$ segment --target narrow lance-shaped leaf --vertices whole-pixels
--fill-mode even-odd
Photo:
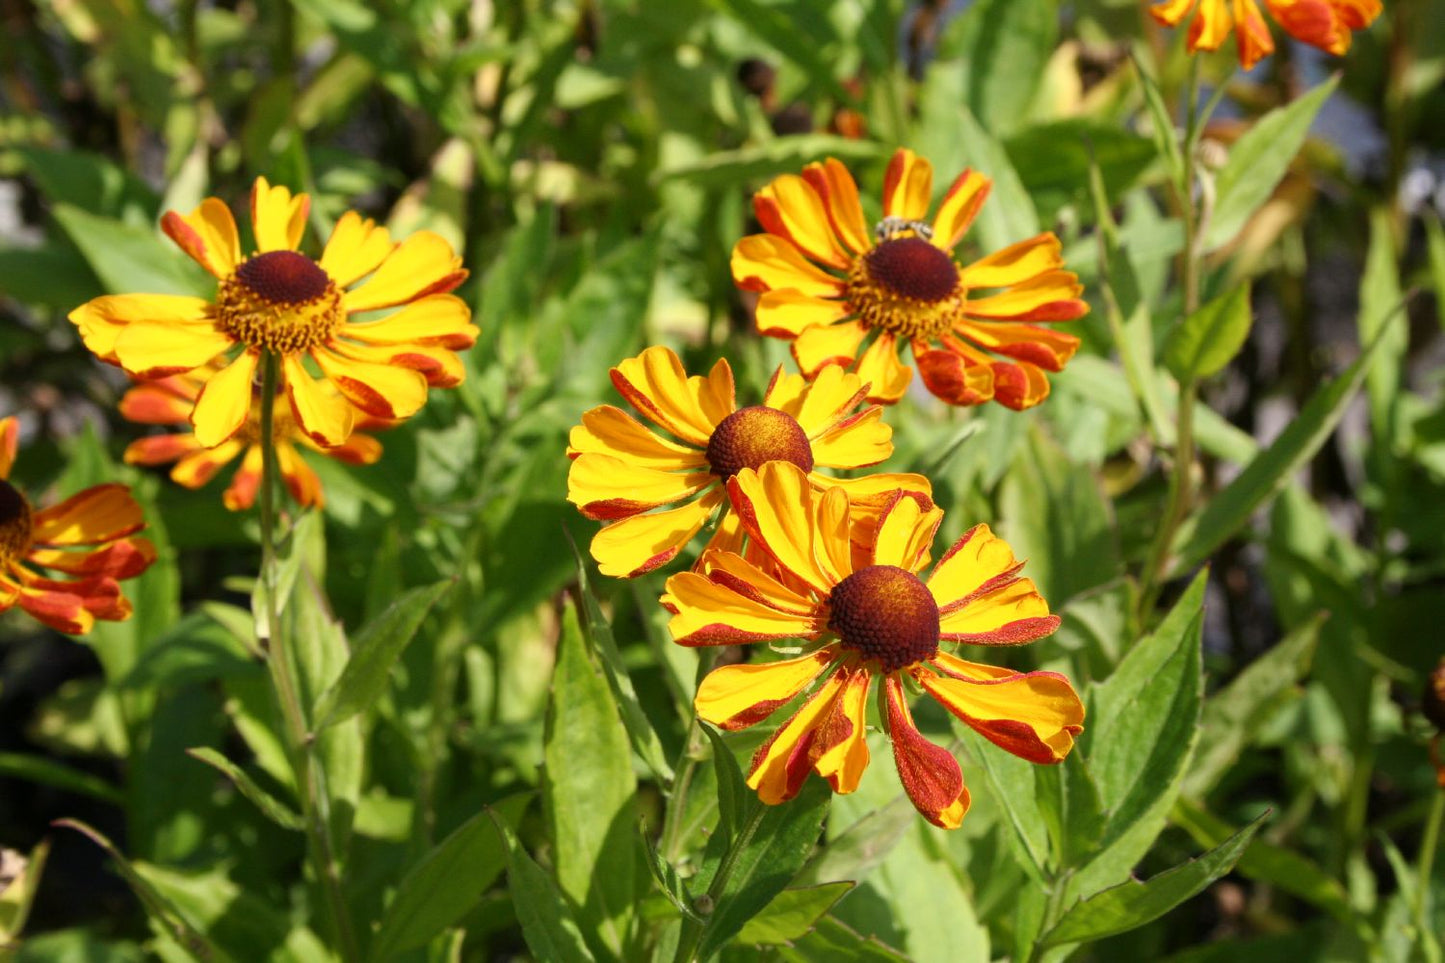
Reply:
[[[319,698],[315,711],[316,728],[320,730],[350,718],[367,709],[386,690],[391,669],[416,634],[423,620],[432,607],[453,585],[454,581],[448,580],[408,591],[362,629],[354,638],[351,655],[340,675]]]
[[[1216,249],[1234,238],[1257,209],[1264,204],[1284,176],[1300,148],[1316,115],[1339,83],[1337,75],[1290,104],[1271,111],[1259,120],[1229,148],[1228,161],[1215,177],[1215,202],[1207,228],[1204,251]]]
[[[207,747],[198,747],[187,750],[187,754],[219,771],[229,779],[243,795],[249,800],[270,820],[283,828],[295,831],[303,830],[305,825],[300,815],[258,785],[251,776],[217,750]]]
[[[1073,906],[1040,941],[1046,946],[1094,940],[1135,929],[1158,918],[1203,890],[1207,885],[1230,871],[1243,853],[1267,816],[1267,812],[1216,848],[1193,860],[1143,882],[1129,881],[1102,892]]]
[[[785,944],[797,940],[809,932],[823,915],[857,884],[845,880],[802,888],[784,889],[764,909],[745,924],[737,937],[738,944]]]
[[[1248,284],[1245,283],[1199,308],[1172,331],[1166,343],[1164,358],[1169,370],[1181,381],[1208,378],[1222,370],[1244,345],[1249,333],[1252,319]]]
[[[537,959],[562,963],[590,963],[593,959],[567,903],[552,880],[521,846],[511,829],[494,814],[487,811],[505,844],[509,888],[525,941]]]

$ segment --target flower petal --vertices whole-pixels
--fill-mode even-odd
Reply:
[[[417,300],[429,295],[449,292],[465,280],[468,273],[448,242],[432,231],[419,231],[406,239],[389,254],[369,279],[343,296],[343,307],[349,314],[393,306]]]
[[[701,557],[695,571],[714,582],[775,610],[810,618],[819,613],[821,604],[796,592],[735,551],[728,550],[708,553]],[[736,519],[735,513],[727,512],[723,519]]]
[[[804,329],[792,343],[791,350],[800,371],[806,377],[816,377],[820,371],[828,365],[851,366],[856,358],[858,348],[869,329],[859,320],[827,325],[817,325]]]
[[[992,399],[995,393],[994,372],[987,363],[978,363],[958,351],[925,348],[916,341],[913,346],[915,361],[927,389],[945,403],[963,406],[982,404]]]
[[[1013,286],[998,294],[966,302],[964,313],[967,318],[1048,321],[1074,320],[1088,313],[1088,304],[1077,296],[1083,291],[1073,273],[1065,271],[1050,271]]]
[[[745,468],[728,480],[728,491],[734,509],[750,535],[775,562],[824,597],[834,584],[816,562],[813,543],[815,535],[815,497],[807,476],[796,466],[788,462],[775,461],[766,463],[756,471]]]
[[[319,265],[335,282],[339,288],[347,288],[362,277],[373,272],[396,247],[385,227],[380,227],[371,219],[365,219],[353,211],[347,211],[337,222],[324,248]]]
[[[721,358],[707,377],[687,376],[680,360],[669,348],[653,345],[636,357],[625,360],[611,370],[611,379],[618,392],[639,411],[683,441],[705,449],[716,426],[735,409],[732,368]]]
[[[107,483],[88,488],[56,504],[36,512],[32,517],[32,539],[35,544],[45,547],[61,547],[104,543],[135,533],[146,526],[141,509],[125,484]]]
[[[816,325],[829,325],[853,314],[853,307],[845,300],[821,298],[790,288],[763,291],[754,310],[758,333],[768,336],[782,338],[794,338]]]
[[[807,260],[799,249],[788,240],[769,234],[745,236],[735,244],[731,257],[731,268],[735,283],[744,290],[765,291],[780,289],[793,289],[802,294],[820,298],[839,297],[844,293],[844,282]]]
[[[19,428],[18,419],[14,416],[8,416],[0,419],[0,479],[8,478],[15,459],[18,445]]]
[[[454,351],[469,349],[475,342],[480,330],[470,321],[471,313],[465,302],[453,295],[439,294],[420,299],[378,321],[348,323],[341,331],[343,337],[381,345],[418,344],[438,345]]]
[[[852,469],[876,465],[891,456],[893,449],[891,440],[892,430],[882,419],[882,407],[873,405],[839,422],[811,442],[815,465],[834,468]]]
[[[846,247],[856,254],[862,254],[872,246],[855,181],[845,165],[832,157],[824,161],[808,164],[802,175],[822,199],[827,210],[831,226]]]
[[[599,564],[600,573],[612,577],[631,578],[653,570],[672,560],[693,538],[726,496],[720,488],[674,509],[637,515],[605,526],[594,536],[589,551]]]
[[[814,750],[819,731],[833,711],[846,679],[838,672],[827,679],[796,713],[755,752],[747,784],[756,790],[764,804],[777,805],[794,797],[800,790],[812,769],[817,754]]]
[[[1080,339],[1072,335],[1037,325],[1024,324],[964,322],[955,327],[960,335],[997,354],[1027,362],[1049,371],[1061,371],[1080,346]]]
[[[917,810],[933,824],[945,829],[957,829],[970,806],[971,797],[964,784],[961,768],[951,753],[928,740],[919,732],[913,721],[902,682],[895,674],[885,678],[888,725],[898,774],[907,794]]]
[[[800,403],[791,412],[810,441],[826,434],[836,434],[865,419],[863,412],[849,415],[863,401],[867,391],[859,376],[833,364],[818,371],[811,384],[800,391]]]
[[[258,177],[253,186],[250,199],[251,215],[257,250],[261,253],[280,250],[296,250],[303,235],[310,204],[309,196],[305,194],[292,195],[291,191],[283,185],[271,186],[265,177]]]
[[[27,561],[40,567],[76,576],[108,576],[114,579],[130,578],[140,574],[156,560],[157,554],[153,544],[145,538],[121,538],[99,549],[91,551],[33,548],[26,556]]]
[[[771,715],[776,709],[790,701],[815,681],[834,661],[836,649],[825,648],[801,657],[777,662],[734,664],[715,669],[707,675],[699,686],[694,703],[699,718],[730,731],[746,728]]]
[[[280,475],[293,499],[300,507],[324,507],[324,498],[321,483],[314,471],[304,460],[293,445],[286,443],[280,443],[276,445],[277,465]]]
[[[818,730],[814,745],[816,756],[813,769],[829,782],[835,793],[846,794],[856,790],[869,761],[866,733],[867,700],[873,674],[861,667],[845,667],[838,670],[844,686],[830,713]]]
[[[173,211],[165,213],[161,220],[162,230],[184,251],[215,277],[224,278],[233,272],[241,258],[239,237],[236,223],[230,209],[219,198],[211,197],[206,199],[188,215],[183,216]]]
[[[116,337],[113,347],[115,357],[126,371],[140,378],[154,378],[191,371],[212,361],[232,347],[236,342],[232,336],[218,330],[209,324],[161,324],[140,322],[128,325]]]
[[[571,428],[567,456],[574,457],[589,452],[615,455],[634,465],[663,470],[675,470],[701,467],[707,464],[705,453],[695,448],[684,446],[662,438],[622,410],[610,405],[602,405],[583,412],[580,425]]]
[[[77,327],[86,347],[104,361],[115,363],[114,342],[124,328],[132,323],[181,324],[204,321],[212,310],[209,302],[201,298],[176,295],[143,295],[108,295],[95,298],[71,312],[68,317]]]
[[[230,438],[246,424],[253,403],[253,383],[259,355],[256,351],[245,350],[232,362],[207,380],[190,415],[190,419],[197,440],[204,447],[215,447]]]
[[[961,269],[960,276],[963,284],[970,289],[1008,287],[1061,268],[1063,264],[1060,240],[1051,232],[1047,232],[1006,247]]]
[[[356,360],[322,349],[313,349],[311,354],[325,375],[348,401],[367,414],[387,420],[402,420],[414,415],[427,400],[427,379],[420,373],[406,367]]]
[[[862,381],[871,386],[867,398],[870,402],[892,404],[903,398],[913,374],[912,369],[902,364],[898,357],[897,341],[893,334],[885,332],[880,334],[866,350],[858,362],[857,373]]]
[[[626,518],[666,504],[678,502],[717,482],[718,478],[709,471],[682,473],[664,471],[633,463],[628,459],[598,452],[582,454],[571,462],[568,477],[568,498],[586,517],[596,520],[608,520]]]
[[[1014,363],[994,362],[990,365],[994,373],[995,389],[995,400],[1014,410],[1024,410],[1040,403],[1049,396],[1051,389],[1046,375],[1038,366],[1025,362]]]
[[[989,195],[993,183],[987,176],[965,169],[955,180],[945,195],[933,222],[933,244],[946,251],[951,251],[964,237]]]
[[[901,490],[893,496],[888,506],[882,511],[872,554],[872,564],[897,566],[911,573],[921,569],[943,515],[942,510],[933,505],[923,506],[916,498],[908,497]]]
[[[281,360],[286,390],[296,422],[303,432],[321,447],[330,447],[343,443],[351,434],[355,419],[355,409],[349,401],[324,382],[315,381],[306,369],[299,355],[286,355]]]
[[[852,259],[842,248],[835,237],[823,199],[807,180],[795,174],[785,174],[778,177],[753,196],[754,212],[765,231],[790,241],[810,259],[821,262],[841,271],[847,271]]]
[[[1000,675],[994,667],[980,666],[941,652],[929,663],[946,674],[936,675],[919,668],[913,674],[922,687],[954,715],[997,746],[1031,762],[1047,764],[1060,762],[1073,747],[1074,736],[1081,732],[1085,709],[1066,677],[1053,672],[1034,672]]]
[[[932,166],[928,160],[918,157],[911,149],[901,148],[893,156],[886,171],[883,192],[884,216],[901,218],[908,221],[921,221],[926,217],[932,194]]]
[[[231,462],[246,447],[243,442],[233,437],[210,449],[201,447],[177,461],[170,474],[171,479],[184,487],[196,489],[205,485],[223,468]]]
[[[86,608],[81,596],[66,592],[22,588],[19,594],[20,607],[43,624],[64,634],[79,635],[88,632],[94,625],[95,617]]]
[[[253,506],[259,489],[263,464],[263,454],[259,445],[254,445],[247,449],[244,459],[222,496],[223,503],[229,511],[245,511]]]
[[[172,376],[134,385],[124,393],[118,407],[120,412],[126,419],[139,424],[164,425],[186,424],[199,391],[199,384],[195,379]]]
[[[901,490],[911,494],[925,513],[932,504],[930,481],[923,475],[911,473],[876,473],[855,478],[838,478],[821,476],[814,472],[815,485],[820,487],[839,488],[847,494],[855,522],[865,515],[880,516],[883,511],[891,507],[895,494]]]
[[[801,615],[775,608],[753,595],[744,594],[721,582],[691,571],[676,573],[668,579],[662,599],[663,605],[674,613],[667,626],[676,642],[683,646],[733,645],[770,640],[795,638],[814,639],[825,629],[821,614]]]

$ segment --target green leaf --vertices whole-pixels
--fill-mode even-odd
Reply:
[[[1321,614],[1295,630],[1248,666],[1229,684],[1206,701],[1201,721],[1200,747],[1184,780],[1184,795],[1201,799],[1237,760],[1241,752],[1255,736],[1259,728],[1308,672],[1325,616]]]
[[[823,916],[809,933],[787,946],[779,947],[777,951],[780,959],[794,963],[909,963],[907,957],[871,936],[866,939],[843,923],[831,916]]]
[[[206,747],[197,747],[186,750],[188,755],[218,770],[228,778],[244,796],[252,802],[268,818],[281,827],[295,831],[303,831],[305,825],[300,815],[260,787],[247,773],[216,750]]]
[[[115,787],[98,777],[50,758],[10,752],[0,752],[0,776],[28,781],[90,796],[103,801],[119,805],[124,803],[124,795]]]
[[[50,841],[42,841],[25,857],[22,865],[0,887],[0,954],[4,953],[5,948],[16,943],[30,913],[50,849]]]
[[[1150,115],[1153,139],[1158,153],[1165,158],[1175,183],[1182,181],[1184,174],[1184,166],[1174,120],[1156,80],[1143,66],[1132,49],[1129,58],[1143,90],[1146,105]]]
[[[1097,166],[1108,196],[1119,197],[1134,186],[1157,157],[1153,142],[1119,126],[1081,118],[1071,118],[1029,127],[1005,138],[1004,146],[1023,185],[1046,218],[1066,205],[1089,201],[1091,167]]]
[[[1164,348],[1164,360],[1170,371],[1181,381],[1207,379],[1222,370],[1244,345],[1252,324],[1249,284],[1245,283],[1202,306],[1171,331]]]
[[[1376,446],[1386,450],[1397,444],[1397,412],[1401,372],[1409,340],[1408,326],[1390,324],[1391,316],[1402,297],[1394,236],[1393,211],[1383,206],[1372,209],[1370,223],[1370,241],[1360,287],[1360,303],[1357,321],[1361,344],[1380,343],[1367,367],[1365,381],[1370,404],[1371,425]]]
[[[1112,675],[1089,693],[1089,721],[1081,747],[1099,797],[1100,810],[1104,820],[1099,851],[1070,878],[1067,891],[1074,896],[1087,896],[1126,877],[1163,829],[1170,811],[1182,788],[1190,756],[1197,740],[1202,694],[1201,650],[1204,594],[1208,573],[1200,573],[1156,630],[1131,648]]]
[[[529,792],[512,795],[466,821],[421,858],[404,876],[384,914],[368,957],[374,963],[381,963],[426,944],[472,909],[509,862],[504,828],[517,826],[533,795]]]
[[[173,246],[159,238],[154,230],[136,227],[119,221],[97,216],[67,204],[56,204],[52,210],[53,215],[73,243],[78,247],[109,293],[151,293],[208,296],[214,292],[214,280],[191,262]]]
[[[505,843],[508,877],[513,903],[526,943],[537,959],[558,963],[586,963],[593,960],[567,902],[552,880],[523,849],[510,828],[488,810],[494,824]],[[373,963],[382,963],[381,958],[373,957]]]
[[[1267,812],[1219,846],[1197,858],[1142,882],[1132,880],[1102,892],[1073,906],[1039,941],[1045,946],[1096,940],[1140,927],[1158,918],[1203,890],[1207,885],[1230,871],[1243,853],[1267,816]]]
[[[732,751],[720,734],[706,724],[698,724],[711,743],[713,766],[716,776],[719,816],[719,823],[714,832],[714,836],[725,842],[730,842],[740,827],[748,806],[753,800],[752,791],[746,786],[744,777]]]
[[[735,940],[741,944],[785,944],[798,939],[810,931],[824,914],[856,885],[851,881],[839,881],[809,887],[783,890],[759,913],[747,922],[739,932]]]
[[[818,839],[832,796],[830,786],[820,778],[809,778],[797,796],[783,805],[766,806],[754,797],[749,805],[764,808],[755,831],[736,855],[724,889],[719,893],[700,940],[698,958],[706,959],[739,933],[744,926],[792,882],[811,854]]]
[[[1438,215],[1428,214],[1423,218],[1426,231],[1428,262],[1430,276],[1435,295],[1437,312],[1441,326],[1445,329],[1445,230]]]
[[[1051,876],[1053,862],[1049,844],[1049,828],[1036,794],[1037,790],[1033,764],[1000,750],[973,731],[969,731],[964,738],[972,756],[982,769],[1010,829],[1006,836],[1015,853],[1017,863],[1035,882],[1042,882]]]
[[[673,772],[660,741],[642,707],[609,623],[602,611],[590,583],[588,567],[576,545],[572,542],[571,547],[577,561],[578,573],[578,589],[588,636],[605,672],[633,749],[664,784],[672,782]]]
[[[949,26],[939,45],[939,59],[958,59],[967,65],[960,98],[986,129],[1004,135],[1019,127],[1026,119],[1056,42],[1059,13],[1052,0],[979,0]]]
[[[851,139],[829,134],[803,134],[780,138],[762,144],[711,153],[699,160],[660,169],[651,176],[655,184],[671,180],[682,180],[702,188],[733,187],[757,184],[784,173],[796,173],[808,163],[832,156],[846,163],[878,160],[887,156],[884,148],[877,143]]]
[[[260,673],[262,669],[234,634],[203,611],[185,615],[145,649],[130,670],[117,684],[121,689],[142,689],[150,687],[177,687],[237,676]]]
[[[635,902],[644,892],[641,859],[635,834],[637,815],[635,808],[636,783],[630,745],[604,672],[591,656],[583,636],[576,606],[565,607],[544,737],[543,792],[556,875],[561,891],[574,902],[583,931],[596,935],[613,954],[622,954]]]
[[[1318,452],[1335,428],[1364,376],[1388,326],[1403,309],[1402,301],[1380,334],[1342,374],[1317,390],[1304,405],[1298,415],[1269,447],[1256,455],[1236,478],[1214,497],[1203,511],[1182,525],[1174,543],[1175,561],[1171,568],[1171,574],[1187,571],[1200,564],[1241,529],[1259,507],[1279,492],[1300,469]]]
[[[451,579],[409,590],[361,630],[353,640],[352,653],[339,677],[322,695],[315,708],[316,729],[321,730],[350,718],[367,709],[386,691],[393,666],[416,634],[423,620],[434,604],[451,589],[456,581]]]
[[[685,883],[679,876],[676,870],[659,852],[644,824],[640,824],[638,833],[644,844],[653,876],[667,898],[678,910],[682,915],[699,923],[703,921],[694,908],[692,898]]]
[[[885,860],[913,825],[913,807],[906,795],[899,795],[887,804],[866,814],[828,842],[803,869],[795,882],[799,885],[819,884],[832,880],[862,881]]]
[[[1300,148],[1316,115],[1337,86],[1339,79],[1338,74],[1288,105],[1272,110],[1260,119],[1230,147],[1227,162],[1215,178],[1215,200],[1203,247],[1206,252],[1221,247],[1235,237],[1254,213],[1267,200],[1284,176]]]

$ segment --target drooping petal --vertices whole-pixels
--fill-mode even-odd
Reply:
[[[372,273],[395,248],[387,229],[353,211],[347,211],[337,222],[324,248],[319,264],[340,288],[345,288],[366,275]]]
[[[885,678],[886,703],[888,710],[888,725],[898,774],[907,794],[917,810],[933,824],[945,829],[957,829],[970,806],[971,798],[965,786],[961,767],[951,753],[925,738],[916,728],[901,680],[895,674]]]
[[[206,484],[238,455],[246,447],[243,442],[234,437],[209,450],[198,445],[195,451],[179,459],[172,469],[170,475],[173,481],[185,487],[193,489],[200,488]]]
[[[95,298],[71,312],[67,318],[77,326],[84,345],[101,360],[116,363],[114,348],[116,340],[125,328],[134,323],[150,323],[164,325],[183,325],[205,320],[212,310],[209,302],[201,298],[175,295],[113,295]]]
[[[925,476],[913,473],[876,473],[853,478],[826,477],[815,473],[810,477],[818,488],[839,488],[847,494],[855,521],[865,515],[881,516],[882,512],[893,504],[895,493],[901,490],[910,494],[925,513],[932,504],[930,482]]]
[[[387,420],[407,419],[422,407],[427,397],[427,380],[421,373],[404,367],[356,360],[322,349],[314,349],[311,353],[323,372],[347,400],[367,414]]]
[[[47,626],[63,634],[80,635],[89,632],[95,621],[94,615],[86,609],[84,599],[72,593],[49,590],[39,590],[22,587],[18,599],[20,608]]]
[[[862,667],[845,667],[838,670],[843,682],[843,689],[818,731],[814,744],[816,772],[828,781],[834,792],[846,795],[856,790],[869,761],[869,752],[866,740],[866,722],[867,700],[873,674]]]
[[[753,197],[754,212],[765,231],[790,241],[809,258],[841,271],[847,271],[852,259],[843,249],[834,234],[823,199],[807,180],[797,175],[785,174],[776,178]]]
[[[631,578],[653,570],[672,560],[693,538],[726,497],[721,487],[697,499],[670,510],[637,515],[605,526],[594,536],[589,551],[599,564],[600,573],[612,577]]]
[[[314,471],[302,458],[293,445],[284,442],[276,445],[277,465],[280,474],[291,496],[300,507],[324,507],[324,498],[321,483]]]
[[[1149,13],[1162,25],[1172,27],[1177,26],[1188,14],[1198,0],[1162,0],[1162,2],[1156,3],[1149,7]]]
[[[370,436],[355,432],[343,443],[333,447],[322,449],[315,448],[308,437],[299,436],[297,440],[335,460],[351,465],[358,466],[371,465],[378,461],[382,453],[382,445],[378,440]],[[357,425],[356,428],[363,428],[367,425]]]
[[[806,259],[802,252],[788,240],[769,234],[745,236],[735,244],[731,257],[731,268],[735,283],[744,290],[765,291],[780,289],[794,289],[802,294],[819,298],[840,297],[844,290],[844,282]]]
[[[252,388],[259,355],[256,351],[245,350],[227,366],[209,378],[202,389],[190,416],[196,439],[204,447],[215,447],[230,438],[246,424],[253,402]]]
[[[139,424],[168,425],[184,424],[188,422],[190,411],[199,393],[199,385],[195,379],[173,376],[134,385],[128,389],[122,397],[118,407],[121,414],[128,420]]]
[[[980,666],[941,652],[929,663],[945,674],[937,675],[919,668],[913,674],[926,691],[963,722],[1000,747],[1031,762],[1046,764],[1060,762],[1073,747],[1074,737],[1082,731],[1085,708],[1065,676],[1050,672],[1034,672],[999,675],[995,667]]]
[[[356,361],[406,369],[421,374],[429,387],[454,387],[464,380],[465,368],[458,355],[445,347],[414,343],[392,344],[366,344],[338,339],[334,339],[325,346],[336,355]]]
[[[847,248],[856,254],[862,254],[872,246],[865,220],[856,183],[844,164],[832,157],[822,162],[815,162],[806,166],[802,175],[822,199],[834,232]]]
[[[271,186],[265,177],[258,177],[253,186],[250,199],[252,223],[258,253],[282,250],[296,251],[303,235],[310,204],[309,196],[305,194],[292,195],[291,191],[283,185]]]
[[[226,204],[216,197],[205,198],[188,216],[169,211],[162,216],[161,229],[184,251],[211,274],[222,279],[233,272],[241,258],[238,230],[234,218]]]
[[[282,358],[283,375],[287,393],[297,425],[316,443],[324,447],[330,447],[343,443],[350,435],[354,426],[355,409],[346,398],[313,379],[303,364],[300,355],[287,355]]]
[[[901,148],[893,156],[886,171],[883,192],[884,216],[901,218],[908,221],[921,221],[926,217],[932,196],[932,167],[929,161],[918,156],[911,149]]]
[[[857,365],[857,374],[863,382],[870,385],[867,401],[892,405],[902,398],[913,376],[912,369],[902,364],[898,357],[897,340],[892,333],[882,332],[864,352]]]
[[[817,325],[804,329],[791,344],[791,351],[801,373],[806,377],[816,377],[821,370],[830,365],[847,367],[853,365],[859,346],[869,330],[862,322],[856,320],[826,325]]]
[[[1062,267],[1063,261],[1060,240],[1051,232],[1046,232],[999,250],[961,269],[960,276],[964,285],[971,289],[1008,287]]]
[[[614,455],[633,465],[660,470],[677,470],[702,467],[707,464],[705,452],[662,438],[622,410],[611,405],[602,405],[584,412],[581,424],[571,429],[567,454],[573,458],[588,452]]]
[[[794,338],[815,326],[830,325],[847,317],[852,313],[852,308],[846,300],[822,298],[790,288],[764,291],[760,296],[755,311],[756,326],[759,333],[768,336],[783,338]]]
[[[924,506],[916,499],[899,492],[893,496],[889,504],[882,513],[873,548],[872,564],[896,566],[910,572],[917,572],[923,564],[943,515],[942,509],[932,505]]]
[[[996,361],[990,365],[994,375],[996,401],[1014,410],[1023,410],[1041,403],[1049,396],[1051,389],[1050,384],[1043,370],[1037,366],[1026,362],[1013,363]]]
[[[746,728],[766,718],[813,683],[834,661],[837,648],[825,648],[801,657],[777,662],[734,664],[715,669],[704,678],[693,700],[699,718],[730,731]]]
[[[955,326],[958,333],[972,342],[997,354],[1027,362],[1049,371],[1061,371],[1080,346],[1080,339],[1072,335],[1038,325],[1005,323],[963,322]]]
[[[794,797],[800,790],[812,769],[817,756],[816,745],[820,728],[833,712],[846,680],[842,675],[836,673],[829,677],[792,717],[755,752],[747,785],[756,790],[764,804],[777,805]]]
[[[1241,66],[1248,71],[1261,59],[1274,51],[1274,41],[1269,29],[1252,0],[1235,0],[1236,40]],[[1336,53],[1343,53],[1348,46],[1350,34],[1346,31],[1343,36],[1343,42],[1335,41],[1319,45]],[[1281,23],[1289,33],[1295,33],[1282,17]],[[1301,36],[1307,42],[1312,42]]]
[[[1088,304],[1078,297],[1082,289],[1073,273],[1059,270],[1045,273],[1013,286],[998,294],[967,301],[965,305],[965,316],[969,318],[1014,320],[1055,321],[1074,320],[1088,313]]]
[[[341,332],[344,337],[379,345],[423,344],[438,345],[454,351],[469,349],[475,342],[480,330],[471,321],[471,313],[465,302],[450,294],[437,294],[420,299],[378,321],[348,323]]]
[[[130,324],[117,334],[113,347],[114,355],[124,369],[139,378],[156,378],[191,371],[206,364],[228,350],[236,343],[233,337],[208,324],[161,324],[140,322]]]
[[[945,251],[951,251],[964,237],[990,193],[992,182],[990,178],[976,172],[966,169],[956,178],[943,199],[933,222],[933,243]]]
[[[818,615],[801,615],[781,610],[701,574],[689,571],[675,574],[668,579],[662,602],[674,614],[667,625],[675,641],[683,646],[732,645],[787,638],[814,638],[824,630],[823,619]]]
[[[349,314],[393,306],[417,300],[428,295],[446,293],[460,285],[467,277],[468,271],[461,267],[462,262],[445,239],[432,231],[420,231],[407,238],[391,252],[367,280],[343,294],[343,307]]]
[[[769,556],[783,568],[822,595],[827,595],[833,584],[816,561],[813,544],[815,497],[806,474],[789,462],[766,462],[755,472],[747,467],[728,480],[728,489],[733,508],[750,535]]]
[[[596,520],[609,520],[625,518],[684,499],[717,482],[717,478],[709,471],[683,473],[664,471],[634,463],[629,459],[599,452],[581,454],[571,462],[568,475],[568,499],[587,517]]]
[[[156,550],[151,542],[143,538],[121,538],[93,551],[33,548],[26,556],[27,561],[40,567],[76,576],[108,576],[114,580],[133,577],[145,571],[157,558]]]
[[[106,483],[88,488],[56,504],[35,512],[32,517],[32,539],[35,544],[46,547],[74,546],[105,543],[138,532],[145,524],[141,508],[131,495],[126,484]]]
[[[621,395],[641,412],[682,440],[705,450],[717,424],[734,410],[734,381],[731,369],[725,359],[719,360],[707,377],[688,377],[677,355],[664,346],[651,346],[635,357],[622,362],[611,370],[612,382]]]
[[[240,466],[222,495],[223,503],[229,511],[247,511],[254,505],[259,489],[263,464],[263,453],[259,445],[253,445],[248,448]]]

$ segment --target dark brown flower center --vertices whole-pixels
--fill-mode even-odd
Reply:
[[[273,304],[294,306],[314,300],[326,292],[330,279],[326,272],[309,258],[296,252],[282,250],[259,254],[243,263],[236,270],[236,276],[250,291]]]
[[[327,342],[345,321],[340,292],[325,270],[310,259],[293,251],[272,251],[257,255],[244,262],[221,283],[217,299],[217,327],[246,345],[284,355],[305,351]]]
[[[891,672],[930,658],[937,653],[940,630],[939,609],[930,591],[920,579],[903,569],[892,565],[875,565],[858,570],[838,583],[829,597],[830,613],[828,627],[838,635],[844,648],[858,652],[865,659],[877,660],[883,673]]]
[[[916,236],[886,239],[864,254],[868,274],[873,281],[896,295],[928,303],[942,302],[953,294],[959,283],[958,269],[950,256],[932,243]]]
[[[32,531],[31,509],[23,495],[7,481],[0,479],[0,566],[7,562],[18,561],[29,550]]]
[[[758,469],[768,461],[788,461],[805,472],[812,472],[814,461],[811,446],[805,433],[797,421],[785,412],[766,406],[753,406],[740,409],[723,419],[712,433],[705,455],[713,472],[725,480],[744,468]]]

